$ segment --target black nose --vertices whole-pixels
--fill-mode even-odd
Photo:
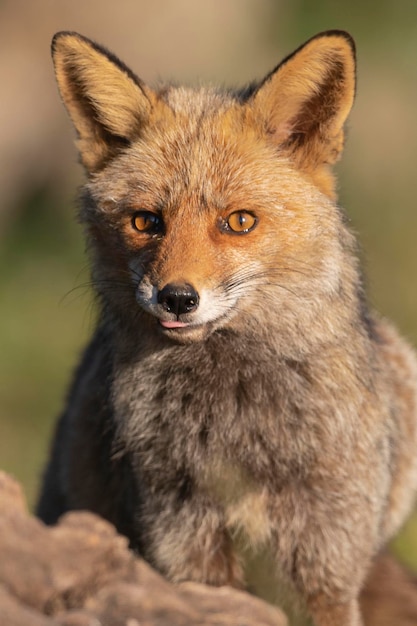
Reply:
[[[182,314],[191,312],[198,307],[199,300],[199,296],[195,289],[190,284],[179,284],[169,283],[163,287],[163,289],[158,292],[158,303],[168,312],[174,313],[177,317]]]

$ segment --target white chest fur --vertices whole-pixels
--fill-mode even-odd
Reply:
[[[290,617],[289,626],[303,626],[309,624],[300,597],[289,580],[280,569],[276,545],[274,522],[272,517],[268,491],[265,486],[257,484],[239,467],[231,463],[229,464],[222,460],[211,465],[204,473],[200,486],[223,508],[225,526],[232,540],[236,552],[244,570],[247,587],[250,592],[272,604],[282,607]]]

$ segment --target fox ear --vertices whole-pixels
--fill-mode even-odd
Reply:
[[[309,172],[322,190],[332,197],[334,182],[328,167],[337,160],[342,150],[344,141],[344,125],[352,106],[355,93],[355,45],[349,34],[343,31],[328,31],[315,36],[283,61],[273,72],[268,75],[251,98],[257,114],[264,118],[266,129],[272,140],[295,161],[300,168]]]
[[[135,77],[130,70],[108,51],[76,33],[60,32],[55,35],[52,42],[52,53],[57,81],[62,98],[78,134],[78,146],[83,164],[90,173],[100,170],[115,154],[132,141],[149,118],[155,98],[154,93]]]

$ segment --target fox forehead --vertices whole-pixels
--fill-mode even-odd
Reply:
[[[214,115],[225,111],[238,102],[238,93],[234,94],[232,91],[222,90],[205,86],[200,88],[183,86],[164,85],[156,92],[160,99],[168,104],[170,108],[175,114],[188,116],[190,124],[198,125],[202,118],[215,114]]]
[[[294,203],[294,190],[298,180],[304,184],[304,194],[306,181],[291,165],[287,157],[268,139],[262,121],[243,108],[236,98],[231,95],[203,89],[171,88],[160,91],[164,106],[155,108],[153,121],[144,129],[142,134],[115,160],[94,176],[89,188],[98,200],[112,198],[117,202],[123,201],[134,206],[145,204],[154,209],[173,206],[186,202],[202,208],[214,207],[221,210],[227,210],[237,205],[244,209],[252,205],[266,208],[284,202],[286,186],[291,179],[291,203]]]

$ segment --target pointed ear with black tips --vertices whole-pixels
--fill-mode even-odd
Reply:
[[[319,187],[331,197],[334,192],[334,182],[329,168],[338,158],[343,148],[344,138],[344,126],[354,101],[355,89],[355,46],[352,38],[345,31],[328,31],[315,36],[283,61],[274,71],[269,74],[253,95],[248,104],[255,109],[257,116],[263,117],[265,128],[271,140],[294,160],[299,168],[310,173]]]
[[[82,162],[89,173],[98,171],[123,148],[133,140],[148,121],[156,97],[153,91],[146,86],[121,62],[105,49],[76,33],[68,32],[59,32],[54,37],[52,43],[52,53],[57,81],[62,98],[78,134],[78,146]]]

